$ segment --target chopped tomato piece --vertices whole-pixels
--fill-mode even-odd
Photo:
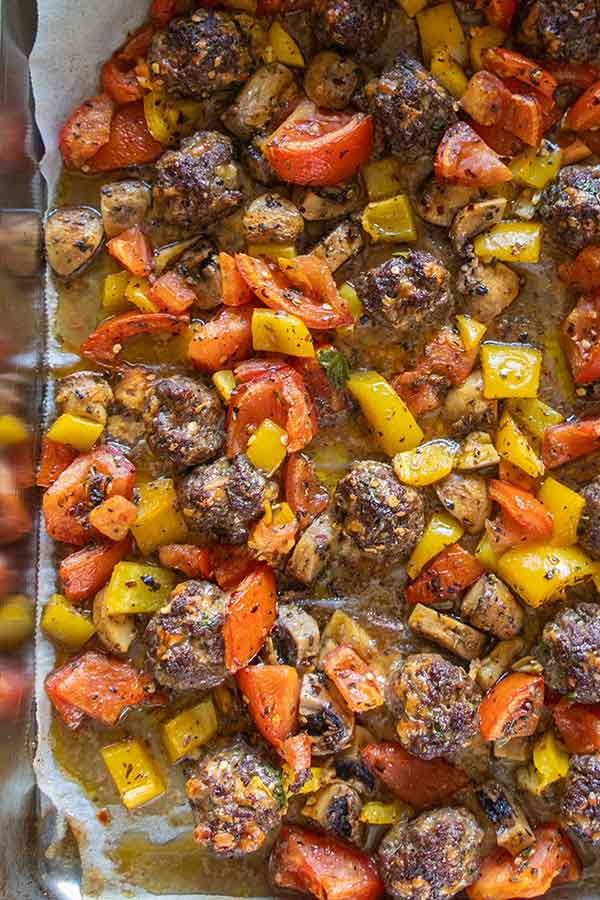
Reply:
[[[290,364],[284,357],[272,355],[261,358],[250,359],[243,361],[235,366],[234,373],[237,383],[243,383],[262,378],[278,370],[289,368]]]
[[[119,495],[131,499],[135,482],[135,466],[122,454],[106,447],[97,447],[88,454],[79,457],[65,470],[47,490],[43,499],[43,510],[47,534],[56,540],[75,545],[83,545],[98,535],[88,519],[90,510],[108,497]]]
[[[257,559],[275,565],[281,562],[282,558],[288,554],[294,546],[299,526],[297,520],[294,516],[288,521],[278,523],[271,517],[263,516],[253,527],[248,540],[248,546],[254,553]]]
[[[435,161],[435,174],[437,178],[457,184],[478,187],[491,187],[512,179],[512,172],[501,160],[497,153],[490,148],[468,124],[461,122],[450,127],[446,132],[437,150]]]
[[[485,126],[471,120],[469,123],[473,129],[482,139],[488,146],[500,156],[512,157],[520,153],[523,148],[523,142],[513,134],[503,128],[496,126]]]
[[[365,712],[382,705],[384,700],[373,674],[367,665],[351,646],[347,644],[340,644],[328,653],[322,663],[322,668],[337,688],[349,707],[355,712]]]
[[[574,87],[584,90],[592,86],[598,79],[598,70],[593,65],[586,63],[568,63],[548,62],[545,66],[547,70],[554,78],[559,86],[565,85],[572,88]]]
[[[271,878],[276,889],[292,890],[311,894],[319,900],[378,900],[384,894],[384,885],[373,862],[366,854],[331,837],[294,826],[284,826],[271,854],[270,863]]]
[[[253,308],[245,306],[238,308],[224,307],[210,320],[196,329],[188,347],[188,358],[194,366],[205,372],[214,372],[226,367],[232,362],[241,359],[250,354],[252,347],[252,335],[251,324]]]
[[[559,266],[559,274],[562,280],[581,291],[591,291],[600,289],[600,246],[589,246],[581,250],[574,261]],[[595,305],[598,305],[598,301],[595,297]]]
[[[7,461],[0,459],[0,543],[13,543],[30,531],[31,527],[31,520],[28,510],[16,481],[16,473],[13,467]]]
[[[14,721],[22,714],[25,698],[30,688],[30,678],[25,672],[8,666],[4,662],[0,668],[0,721]]]
[[[190,578],[209,578],[212,574],[212,567],[209,549],[190,544],[168,544],[159,547],[158,551],[160,563],[165,567],[177,569]]]
[[[557,87],[557,83],[550,73],[528,58],[517,52],[500,47],[485,49],[482,53],[482,59],[486,68],[501,78],[515,78],[520,82],[540,92],[551,99]]]
[[[123,46],[116,55],[121,59],[133,62],[145,56],[150,46],[154,33],[154,26],[150,23],[141,26],[135,31],[129,34]]]
[[[479,712],[481,733],[485,741],[493,741],[502,738],[525,737],[534,733],[538,725],[544,704],[544,677],[522,673],[511,673],[498,682],[486,695],[480,705]]]
[[[284,311],[299,316],[310,329],[327,329],[350,325],[354,322],[348,303],[339,293],[329,269],[323,260],[311,254],[288,259],[279,259],[279,266],[265,258],[254,258],[238,252],[235,258],[237,267],[247,284],[261,301],[270,308]]]
[[[503,127],[529,146],[538,147],[541,141],[545,128],[543,110],[536,98],[530,95],[514,93],[502,121]]]
[[[285,665],[258,665],[247,667],[238,671],[236,676],[238,685],[248,705],[250,715],[261,735],[276,748],[280,749],[297,727],[300,686],[299,678],[295,668]]]
[[[60,150],[66,169],[80,169],[108,143],[111,135],[111,125],[115,111],[115,106],[112,100],[105,92],[86,101],[71,114],[65,123],[61,131],[59,143]]]
[[[83,601],[95,595],[108,581],[116,564],[122,561],[131,548],[130,538],[126,538],[121,541],[88,546],[65,557],[59,567],[59,575],[66,598],[74,602]]]
[[[348,408],[348,398],[346,393],[334,386],[327,376],[318,358],[298,358],[293,361],[294,368],[301,374],[308,391],[314,403],[318,422],[324,426],[334,424],[338,414],[342,412]],[[319,347],[319,351],[328,347]]]
[[[262,563],[239,584],[231,596],[223,631],[226,667],[230,673],[234,674],[247,665],[261,649],[267,636],[275,621],[276,615],[276,587],[275,578],[270,567]]]
[[[238,585],[245,577],[251,573],[256,566],[257,561],[253,552],[246,545],[217,545],[209,549],[210,561],[216,583],[224,590],[230,590]]]
[[[132,62],[115,54],[101,67],[101,86],[104,92],[110,96],[117,104],[127,104],[140,99],[143,95],[143,90],[137,78]]]
[[[478,353],[478,348],[467,351],[457,333],[451,327],[443,327],[426,347],[415,369],[405,371],[393,380],[394,389],[400,394],[414,414],[418,416],[439,406],[449,387],[462,383],[473,369]]]
[[[107,172],[117,169],[153,163],[161,154],[165,148],[152,137],[147,125],[141,100],[121,107],[117,110],[112,121],[109,138],[97,153],[86,161],[84,171],[92,173]]]
[[[486,0],[484,6],[486,18],[489,24],[499,27],[504,31],[509,31],[511,23],[518,5],[518,0]]]
[[[577,703],[572,702],[566,697],[562,697],[552,710],[552,714],[557,729],[568,750],[572,753],[590,754],[600,750],[600,703],[591,704]]]
[[[469,784],[469,777],[461,770],[441,759],[424,760],[410,755],[399,743],[391,742],[366,745],[361,751],[361,757],[371,772],[382,781],[386,788],[403,801],[419,809],[424,809],[445,804],[457,792]]]
[[[578,385],[588,383],[600,378],[600,291],[597,291],[594,295],[581,297],[576,305],[564,322],[563,330],[566,340],[567,350],[574,381]]]
[[[42,451],[36,480],[36,484],[40,487],[46,488],[50,486],[75,459],[77,457],[77,453],[72,447],[52,440],[45,435],[42,442]]]
[[[449,599],[453,600],[480,577],[484,570],[476,558],[458,544],[451,544],[426,565],[419,576],[410,586],[406,592],[406,601],[411,604],[421,603],[427,605]]]
[[[312,750],[312,738],[305,732],[286,738],[281,746],[279,752],[285,763],[291,768],[295,775],[300,775],[308,770],[311,764]]]
[[[496,551],[503,551],[510,546],[535,541],[543,542],[551,539],[553,530],[553,517],[543,504],[528,491],[507,482],[492,478],[487,486],[490,498],[499,504],[502,512],[500,522],[491,528],[488,533]]]
[[[555,468],[579,457],[593,453],[600,450],[600,418],[592,418],[563,423],[547,428],[544,432],[542,442],[542,457],[546,468]]]
[[[556,825],[548,823],[539,827],[535,830],[536,841],[532,848],[533,852],[514,857],[501,847],[497,847],[482,862],[479,878],[465,890],[470,900],[513,900],[513,898],[531,898],[544,895],[550,888],[552,884],[567,881],[578,881],[581,877],[581,865],[571,842],[559,829]]]
[[[86,340],[80,348],[81,355],[98,363],[108,365],[115,363],[124,342],[144,334],[168,333],[175,334],[182,334],[188,327],[188,318],[183,316],[177,316],[167,313],[126,313],[108,319],[101,323],[98,327]]]
[[[104,501],[89,513],[89,523],[102,535],[113,541],[123,541],[128,533],[131,525],[135,522],[137,515],[137,507],[129,500],[121,496],[115,496]]]
[[[485,126],[495,126],[503,122],[507,109],[511,103],[512,97],[511,92],[504,84],[502,80],[492,73],[481,69],[471,77],[461,98],[461,105],[464,111],[477,122]]]
[[[502,459],[499,464],[499,476],[501,481],[510,483],[521,489],[530,493],[534,493],[537,485],[537,480],[531,476],[527,475],[522,469],[506,460]]]
[[[150,289],[148,296],[160,309],[175,315],[180,315],[188,311],[196,299],[196,295],[183,276],[171,270],[160,276]]]
[[[219,252],[219,261],[221,276],[221,286],[223,302],[226,306],[237,307],[245,304],[251,301],[254,295],[252,289],[246,282],[237,267],[235,258],[224,252]]]
[[[176,15],[177,7],[177,0],[153,0],[150,10],[150,19],[158,26],[164,26]]]
[[[316,516],[326,508],[329,502],[329,494],[318,478],[311,460],[306,455],[295,453],[289,456],[286,468],[285,479],[285,494],[286,500],[298,519],[301,528],[305,529]]]
[[[596,129],[600,126],[600,80],[589,87],[577,100],[570,109],[565,120],[565,128],[578,132],[584,132],[589,130]]]
[[[107,251],[126,269],[133,275],[137,277],[144,277],[150,273],[152,266],[152,247],[149,240],[139,227],[135,226],[123,232],[109,241],[106,246]]]
[[[298,104],[296,108],[263,145],[263,153],[279,177],[286,182],[319,186],[333,185],[352,177],[359,167],[369,159],[373,134],[371,117],[362,113],[323,111],[306,98]]]

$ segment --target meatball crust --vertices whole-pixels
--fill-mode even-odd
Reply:
[[[230,461],[224,457],[209,465],[197,467],[179,482],[178,489],[179,504],[190,529],[200,534],[206,542],[241,544],[247,541],[252,524],[263,514],[267,483],[263,474],[252,465],[244,455],[239,455]]]
[[[391,326],[398,335],[415,343],[424,344],[430,333],[438,328],[452,315],[454,303],[450,288],[450,273],[431,253],[419,250],[410,250],[404,255],[391,258],[360,276],[356,282],[356,290],[365,307],[366,312],[377,322],[385,326]]]
[[[193,835],[196,842],[221,857],[241,857],[259,849],[270,832],[279,826],[282,816],[283,794],[280,774],[271,764],[267,756],[260,748],[250,746],[244,738],[238,736],[226,740],[219,745],[208,747],[196,763],[186,786],[187,795],[193,812],[196,825]]]
[[[399,900],[444,900],[453,896],[477,879],[479,864],[479,850],[484,835],[474,816],[464,808],[442,808],[426,812],[411,820],[397,825],[390,829],[381,842],[378,853],[380,869],[388,894]]]
[[[179,96],[201,100],[219,92],[238,87],[249,78],[252,61],[248,41],[235,20],[225,12],[212,9],[200,9],[189,18],[174,18],[167,28],[156,33],[152,41],[148,55],[148,63],[154,87]]]
[[[594,845],[600,845],[600,753],[585,755],[571,755],[569,763],[569,769],[561,804],[561,813],[564,824],[571,828],[581,839]]]
[[[517,38],[522,47],[537,58],[546,58],[560,62],[587,62],[593,60],[600,48],[600,5],[597,0],[529,0],[522,5]]]
[[[201,382],[185,376],[176,375],[155,381],[149,393],[144,419],[148,444],[157,457],[170,461],[178,471],[212,460],[219,452],[224,440],[224,410],[216,393]]]
[[[399,156],[404,162],[414,162],[421,158],[433,155],[446,129],[457,121],[453,99],[439,83],[417,60],[402,52],[397,57],[392,67],[370,82],[366,90],[375,125],[392,153]]]
[[[222,631],[226,613],[227,597],[216,585],[205,581],[190,580],[180,584],[173,590],[168,604],[152,617],[147,626],[145,636],[147,655],[156,680],[165,687],[180,690],[210,690],[223,682],[227,674],[224,661],[224,647]]]
[[[600,701],[600,606],[594,603],[581,603],[572,608],[565,608],[551,621],[544,627],[539,654],[544,666],[545,682],[553,689],[561,694],[567,694],[578,702],[591,703]]]
[[[233,145],[230,138],[216,131],[201,131],[182,141],[179,149],[166,151],[156,164],[156,179],[153,189],[154,198],[166,223],[189,230],[202,227],[229,213],[240,204],[243,195],[239,189],[239,172],[233,157]]]
[[[386,697],[389,706],[397,720],[396,729],[401,743],[408,752],[423,759],[430,759],[462,749],[468,745],[479,729],[478,709],[481,698],[481,691],[462,669],[435,653],[425,653],[408,656],[404,663],[391,673],[387,687]]]
[[[380,561],[396,562],[407,558],[422,535],[424,526],[423,504],[420,495],[412,488],[398,482],[390,465],[375,461],[363,461],[354,466],[351,470],[337,485],[334,498],[337,511],[341,518],[343,531],[364,554]]]
[[[581,166],[566,166],[558,174],[555,180],[548,185],[543,192],[539,208],[539,213],[553,241],[565,251],[576,254],[587,245],[600,243],[600,166]]]
[[[600,561],[600,478],[589,484],[580,492],[586,502],[580,521],[578,532],[578,536],[581,547],[593,560]]]
[[[337,46],[363,57],[378,48],[386,35],[389,23],[389,8],[385,0],[315,0],[312,7],[312,17],[314,33],[319,44],[324,47]]]

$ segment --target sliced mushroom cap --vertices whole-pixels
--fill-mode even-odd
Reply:
[[[249,140],[258,132],[269,127],[274,121],[283,119],[287,110],[298,96],[299,90],[291,70],[279,62],[274,62],[258,68],[243,86],[233,102],[222,115],[222,120],[228,130],[242,140]]]
[[[482,689],[487,690],[491,688],[509,668],[514,661],[520,656],[525,647],[525,642],[518,637],[499,642],[486,657],[476,662],[470,669],[470,673],[477,681]]]
[[[463,598],[461,612],[475,627],[492,634],[499,639],[509,639],[514,637],[522,631],[524,615],[522,608],[509,589],[494,573],[488,573],[481,576],[467,592]]]
[[[301,813],[323,830],[342,840],[360,844],[364,829],[359,819],[362,806],[362,801],[357,791],[351,786],[343,781],[334,781],[310,796]]]
[[[276,648],[278,657],[287,664],[294,667],[300,672],[307,671],[314,668],[319,647],[320,638],[319,627],[315,619],[307,612],[294,605],[279,604],[277,618],[273,633],[273,638]]]
[[[454,248],[458,255],[466,255],[469,245],[478,234],[490,228],[501,221],[504,215],[508,200],[502,196],[478,201],[468,204],[459,211],[455,216],[450,229],[449,235]]]
[[[90,264],[102,245],[104,232],[101,216],[95,209],[88,207],[64,207],[51,211],[46,222],[45,237],[45,245],[47,260],[56,274],[63,278],[69,278],[81,273],[86,266]]]
[[[535,836],[523,810],[509,790],[497,782],[489,782],[480,786],[476,790],[476,796],[486,816],[493,825],[496,832],[498,845],[504,848],[513,856],[520,854],[535,842]]]
[[[450,424],[452,433],[457,436],[467,433],[476,428],[495,427],[498,415],[498,400],[489,400],[484,397],[483,390],[483,379],[481,370],[477,370],[467,377],[463,383],[453,388],[447,393],[442,410],[442,416],[445,421]]]
[[[341,752],[336,755],[334,763],[337,777],[351,784],[361,793],[372,793],[376,787],[375,778],[361,756],[361,750],[367,745],[375,741],[373,734],[362,726],[356,725],[351,744]]]
[[[456,212],[480,197],[481,193],[480,189],[456,185],[452,185],[446,182],[439,181],[432,176],[424,184],[416,204],[417,211],[424,220],[431,224],[443,227],[450,227]]]
[[[354,715],[345,704],[335,687],[321,674],[308,673],[303,676],[301,688],[299,708],[299,719],[301,727],[313,738],[312,751],[315,756],[325,756],[339,751],[351,744],[354,727]]]
[[[488,495],[486,479],[481,475],[453,472],[435,485],[435,491],[441,503],[463,526],[468,533],[476,534],[483,530],[487,518],[491,515],[492,505]]]
[[[295,243],[304,229],[304,220],[299,210],[290,200],[275,193],[267,193],[253,199],[246,209],[243,218],[243,227],[246,241],[259,243],[264,242],[289,243]]]
[[[108,614],[105,603],[106,588],[103,588],[95,597],[93,604],[93,621],[98,637],[107,649],[114,653],[125,654],[129,649],[136,635],[134,617],[125,615],[113,616]]]
[[[152,197],[150,186],[138,180],[127,180],[106,185],[100,190],[101,206],[101,212],[105,231],[108,237],[111,238],[134,226],[142,224],[151,205]]]
[[[480,657],[488,640],[485,635],[460,621],[422,604],[417,604],[409,618],[408,623],[412,630],[421,636],[449,650],[465,660],[473,660]]]
[[[338,225],[335,229],[323,238],[312,250],[313,254],[322,258],[327,264],[330,270],[334,272],[360,251],[364,242],[362,231],[358,223],[347,220]]]
[[[338,541],[341,529],[329,513],[325,512],[316,518],[304,532],[297,542],[287,566],[287,571],[290,576],[307,586],[314,581],[326,565]]]
[[[460,449],[455,461],[455,469],[459,471],[476,471],[498,465],[500,457],[489,433],[484,431],[475,431],[468,434],[461,444]]]
[[[484,262],[473,256],[461,269],[457,284],[458,292],[466,297],[465,312],[474,317],[485,324],[489,323],[513,302],[519,294],[521,284],[518,274],[500,261]]]
[[[294,194],[295,201],[304,219],[308,221],[323,221],[347,215],[357,209],[361,202],[361,192],[358,182],[353,181],[338,185],[329,187],[310,189],[299,189]]]

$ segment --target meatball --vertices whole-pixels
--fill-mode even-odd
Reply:
[[[558,175],[543,192],[539,208],[539,214],[545,224],[549,234],[557,246],[575,255],[588,244],[600,243],[600,166],[569,166],[559,171]]]
[[[600,845],[600,806],[598,799],[600,792],[600,753],[585,755],[571,755],[569,763],[569,769],[561,804],[562,819],[565,825],[569,827],[582,839],[594,845]]]
[[[268,193],[255,198],[249,205],[244,213],[243,222],[244,235],[247,243],[258,243],[269,242],[294,244],[301,234],[304,228],[304,221],[297,207],[289,200],[275,193]]]
[[[454,305],[450,287],[450,273],[431,253],[419,250],[411,250],[401,256],[392,257],[359,277],[356,282],[356,289],[368,315],[380,324],[393,328],[399,337],[408,339],[413,343],[424,344],[431,333],[452,315]]]
[[[145,637],[148,658],[156,681],[166,687],[179,690],[208,690],[221,684],[226,676],[222,630],[226,615],[227,597],[216,585],[204,581],[190,580],[180,584],[173,590],[168,604],[152,617],[146,628]]]
[[[564,609],[544,627],[539,654],[543,663],[546,683],[557,692],[568,695],[577,702],[592,703],[600,701],[600,606],[593,603],[581,603],[574,607]]]
[[[595,561],[600,561],[600,478],[585,486],[581,493],[586,502],[579,525],[579,542],[583,550]]]
[[[396,478],[390,465],[375,461],[363,461],[354,466],[351,470],[337,485],[334,500],[338,514],[342,517],[342,527],[344,532],[364,554],[381,561],[396,562],[407,558],[422,536],[424,524],[423,502],[415,490],[400,483]]]
[[[319,44],[325,47],[337,45],[360,56],[364,56],[378,49],[386,34],[389,23],[389,8],[386,0],[315,0],[312,7],[312,14],[314,33]]]
[[[211,460],[217,455],[224,441],[224,411],[217,394],[203,383],[185,376],[176,375],[155,381],[150,391],[144,416],[148,445],[158,458],[169,460],[178,471]]]
[[[200,228],[231,212],[242,201],[242,194],[239,188],[239,174],[237,166],[233,160],[233,145],[229,137],[214,131],[202,131],[182,141],[180,149],[166,151],[156,164],[156,179],[153,190],[153,195],[163,218],[168,224],[191,230]]]
[[[537,58],[543,57],[560,62],[587,62],[593,60],[600,48],[600,5],[597,0],[528,0],[522,7],[517,38],[523,48]]]
[[[224,457],[209,465],[197,467],[179,482],[178,489],[179,505],[190,529],[202,535],[206,542],[241,544],[247,541],[251,526],[263,514],[267,483],[264,475],[251,464],[245,456],[239,455],[230,461]]]
[[[332,51],[323,51],[315,56],[307,68],[304,80],[304,85],[306,93],[311,100],[319,106],[330,109],[343,110],[350,104],[351,100],[361,81],[361,71],[359,66],[351,60],[344,57]]]
[[[157,32],[152,41],[148,55],[148,63],[154,88],[166,90],[170,93],[200,100],[219,92],[236,88],[246,81],[250,74],[251,58],[248,40],[234,19],[226,13],[212,9],[200,9],[189,18],[175,18],[166,29]]]
[[[396,728],[401,743],[410,753],[423,759],[430,759],[462,749],[468,745],[478,731],[478,709],[481,698],[480,689],[467,675],[463,669],[434,653],[424,653],[409,656],[404,663],[391,673],[387,688],[387,702],[397,720]]]
[[[444,900],[453,896],[477,879],[479,864],[479,850],[484,835],[474,816],[464,808],[443,808],[426,812],[411,820],[394,826],[384,837],[378,851],[380,869],[388,894],[400,900]]]
[[[453,99],[434,77],[415,59],[402,52],[397,56],[393,66],[367,85],[367,94],[375,125],[392,153],[399,156],[405,162],[414,162],[424,157],[432,157],[446,129],[457,121]]]
[[[260,849],[269,833],[280,825],[284,800],[280,774],[271,764],[267,756],[260,748],[250,746],[244,738],[237,736],[226,740],[219,745],[208,747],[195,765],[186,786],[187,795],[193,812],[196,825],[193,835],[197,843],[222,857],[241,857]]]
[[[62,412],[84,417],[105,425],[107,418],[107,409],[113,401],[113,392],[107,381],[100,375],[94,372],[78,371],[61,379],[56,397],[56,404]]]

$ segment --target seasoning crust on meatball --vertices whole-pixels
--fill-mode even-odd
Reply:
[[[362,57],[377,49],[385,37],[389,23],[389,9],[385,0],[315,0],[312,6],[312,18],[314,31],[319,44],[324,47],[338,46]]]
[[[600,753],[586,755],[571,755],[569,763],[569,769],[561,803],[561,812],[564,817],[565,824],[569,827],[583,840],[595,846],[600,845],[600,805],[597,800],[600,793]]]
[[[556,246],[575,255],[587,245],[600,243],[600,166],[573,165],[561,169],[555,179],[544,189],[539,207],[539,214]]]
[[[586,503],[581,516],[578,531],[578,537],[581,548],[595,561],[600,561],[600,479],[596,479],[585,487],[580,492]]]
[[[574,607],[563,609],[555,618],[544,627],[539,653],[544,669],[545,681],[552,689],[582,703],[594,703],[600,701],[600,606],[593,603],[581,603]]]
[[[588,62],[593,60],[600,48],[600,5],[597,0],[526,0],[521,7],[519,21],[518,40],[524,50],[537,58],[541,57],[560,62]]]

